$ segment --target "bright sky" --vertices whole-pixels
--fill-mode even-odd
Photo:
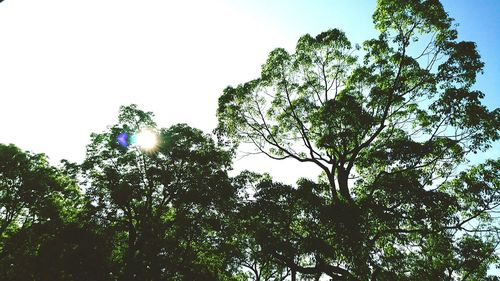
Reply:
[[[91,132],[99,132],[116,121],[119,106],[135,103],[142,109],[154,112],[159,125],[164,128],[181,121],[210,133],[216,123],[215,113],[218,97],[226,86],[241,83],[257,77],[269,51],[276,47],[293,48],[297,39],[305,33],[315,34],[333,27],[343,29],[354,44],[375,36],[371,21],[371,15],[375,6],[375,0],[333,0],[329,1],[269,0],[226,1],[102,0],[5,0],[0,7],[0,143],[13,143],[26,150],[46,153],[55,163],[63,158],[73,161],[82,161]],[[476,41],[486,65],[485,74],[479,78],[477,88],[486,92],[486,102],[490,108],[500,107],[497,85],[500,69],[499,61],[500,0],[446,0],[443,5],[460,24],[459,31],[462,39]],[[292,183],[301,175],[313,175],[318,171],[313,167],[298,166],[295,162],[279,162],[252,156],[236,162],[236,167],[269,172],[279,180]],[[498,145],[488,156],[499,157]]]

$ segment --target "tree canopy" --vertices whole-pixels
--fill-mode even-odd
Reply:
[[[293,54],[282,48],[273,49],[263,66],[260,78],[232,87],[227,87],[219,100],[217,133],[222,141],[235,144],[248,143],[267,156],[279,160],[289,158],[317,165],[323,176],[316,182],[302,181],[286,195],[273,193],[268,203],[278,207],[281,200],[289,201],[288,212],[295,206],[301,211],[291,216],[295,221],[282,226],[289,236],[277,231],[265,234],[278,240],[271,243],[268,250],[275,260],[302,274],[326,274],[335,280],[443,280],[461,277],[465,279],[484,278],[488,261],[495,262],[493,253],[498,241],[498,230],[492,214],[499,203],[497,174],[498,160],[492,160],[457,175],[457,171],[467,160],[468,154],[484,151],[499,137],[500,109],[489,110],[480,102],[484,94],[472,88],[484,65],[473,42],[459,41],[451,19],[438,1],[389,1],[380,0],[372,18],[380,36],[363,42],[362,47],[354,46],[342,31],[333,28],[316,36],[305,35],[300,38]],[[475,258],[462,256],[472,244],[476,246]],[[262,221],[271,218],[274,213],[265,213],[271,208],[263,208]],[[474,185],[482,195],[469,199]],[[304,206],[298,207],[307,197],[310,201]],[[473,181],[464,180],[472,175]]]
[[[486,151],[499,139],[500,109],[489,109],[482,103],[483,93],[473,87],[484,66],[474,42],[460,41],[453,22],[438,0],[379,0],[372,19],[379,36],[354,45],[340,29],[332,29],[313,36],[308,34],[300,37],[294,51],[278,48],[272,51],[256,79],[226,88],[219,99],[217,112],[218,124],[213,135],[181,123],[164,128],[158,127],[151,112],[145,112],[134,105],[122,106],[116,123],[99,133],[92,133],[83,163],[63,161],[57,166],[51,165],[45,155],[24,151],[14,145],[0,145],[0,280],[108,280],[118,281],[195,280],[340,280],[344,281],[383,280],[499,280],[487,270],[499,263],[500,226],[497,216],[500,204],[500,159],[490,159],[476,165],[468,165],[472,154]],[[250,171],[230,172],[240,145],[247,145],[275,160],[295,159],[298,167],[304,162],[317,165],[318,178],[301,178],[291,185],[274,181],[270,174],[260,174]],[[148,146],[141,146],[142,131],[148,131]]]
[[[226,215],[232,208],[235,191],[227,174],[231,159],[230,153],[216,146],[215,142],[200,131],[183,124],[176,125],[166,129],[156,129],[150,113],[144,112],[133,106],[121,108],[118,124],[112,126],[108,132],[92,135],[92,142],[88,147],[87,158],[82,165],[84,176],[89,187],[86,193],[99,222],[107,229],[113,229],[113,239],[118,251],[112,257],[119,268],[115,274],[119,280],[221,280],[229,277],[231,258],[223,249],[232,247],[224,237]],[[116,141],[116,136],[121,132],[133,132],[148,127],[158,132],[160,140],[158,147],[150,152],[142,151],[140,147],[122,147]]]

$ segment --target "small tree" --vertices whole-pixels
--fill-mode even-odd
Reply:
[[[482,92],[471,89],[483,66],[474,42],[459,41],[451,19],[437,0],[379,0],[373,18],[380,37],[363,42],[363,50],[352,45],[342,31],[333,28],[314,37],[306,35],[299,39],[294,54],[278,47],[270,53],[259,78],[225,90],[219,99],[217,132],[222,140],[234,143],[251,143],[259,152],[278,160],[289,158],[316,164],[323,175],[318,183],[308,183],[311,197],[318,198],[302,206],[302,214],[287,230],[299,241],[317,241],[306,247],[296,248],[294,256],[277,242],[272,245],[264,243],[278,261],[299,272],[307,274],[325,273],[335,280],[453,280],[458,278],[473,280],[484,278],[488,266],[498,259],[494,252],[498,242],[498,229],[491,211],[499,205],[498,160],[492,160],[457,175],[457,168],[466,163],[468,154],[487,150],[499,136],[500,109],[491,111],[481,104]],[[270,231],[275,239],[284,242],[283,234]],[[262,214],[262,221],[272,214]],[[297,225],[312,225],[309,229]]]

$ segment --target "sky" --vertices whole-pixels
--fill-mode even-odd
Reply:
[[[168,127],[177,123],[186,123],[210,133],[216,125],[215,113],[218,97],[226,86],[239,84],[258,77],[261,67],[272,48],[283,47],[292,50],[298,38],[307,33],[314,35],[331,28],[341,28],[354,44],[376,36],[371,17],[376,2],[372,0],[216,0],[212,1],[200,0],[167,1],[161,0],[86,0],[6,0],[0,4],[0,143],[13,143],[25,150],[47,154],[54,163],[62,159],[79,162],[83,160],[91,132],[100,132],[116,122],[119,106],[134,103],[144,110],[154,112],[159,127]],[[457,20],[460,39],[475,41],[486,65],[484,74],[478,80],[476,88],[486,92],[485,103],[492,109],[500,106],[497,85],[500,74],[500,0],[447,0],[442,3],[451,16]],[[249,156],[235,161],[235,168],[270,172],[277,180],[292,183],[299,177],[316,175],[318,171],[315,166],[299,165],[293,161],[278,162],[259,156]],[[476,157],[477,162],[486,157],[499,157],[499,145],[487,153]]]

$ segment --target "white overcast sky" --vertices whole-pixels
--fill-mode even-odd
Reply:
[[[115,122],[120,105],[138,104],[141,109],[154,112],[159,126],[165,127],[182,122],[209,132],[216,126],[215,111],[218,97],[226,86],[241,83],[257,77],[269,51],[277,47],[292,48],[299,36],[305,33],[316,34],[329,28],[337,27],[343,29],[355,44],[374,35],[370,19],[376,1],[360,0],[303,1],[295,0],[221,1],[111,0],[6,0],[0,4],[0,143],[13,143],[25,150],[46,153],[54,163],[62,159],[82,161],[91,132],[99,132]],[[269,172],[279,180],[293,182],[301,175],[312,175],[317,171],[314,167],[302,166],[298,169],[294,162],[277,162],[263,158],[253,157],[237,161],[236,167]]]

